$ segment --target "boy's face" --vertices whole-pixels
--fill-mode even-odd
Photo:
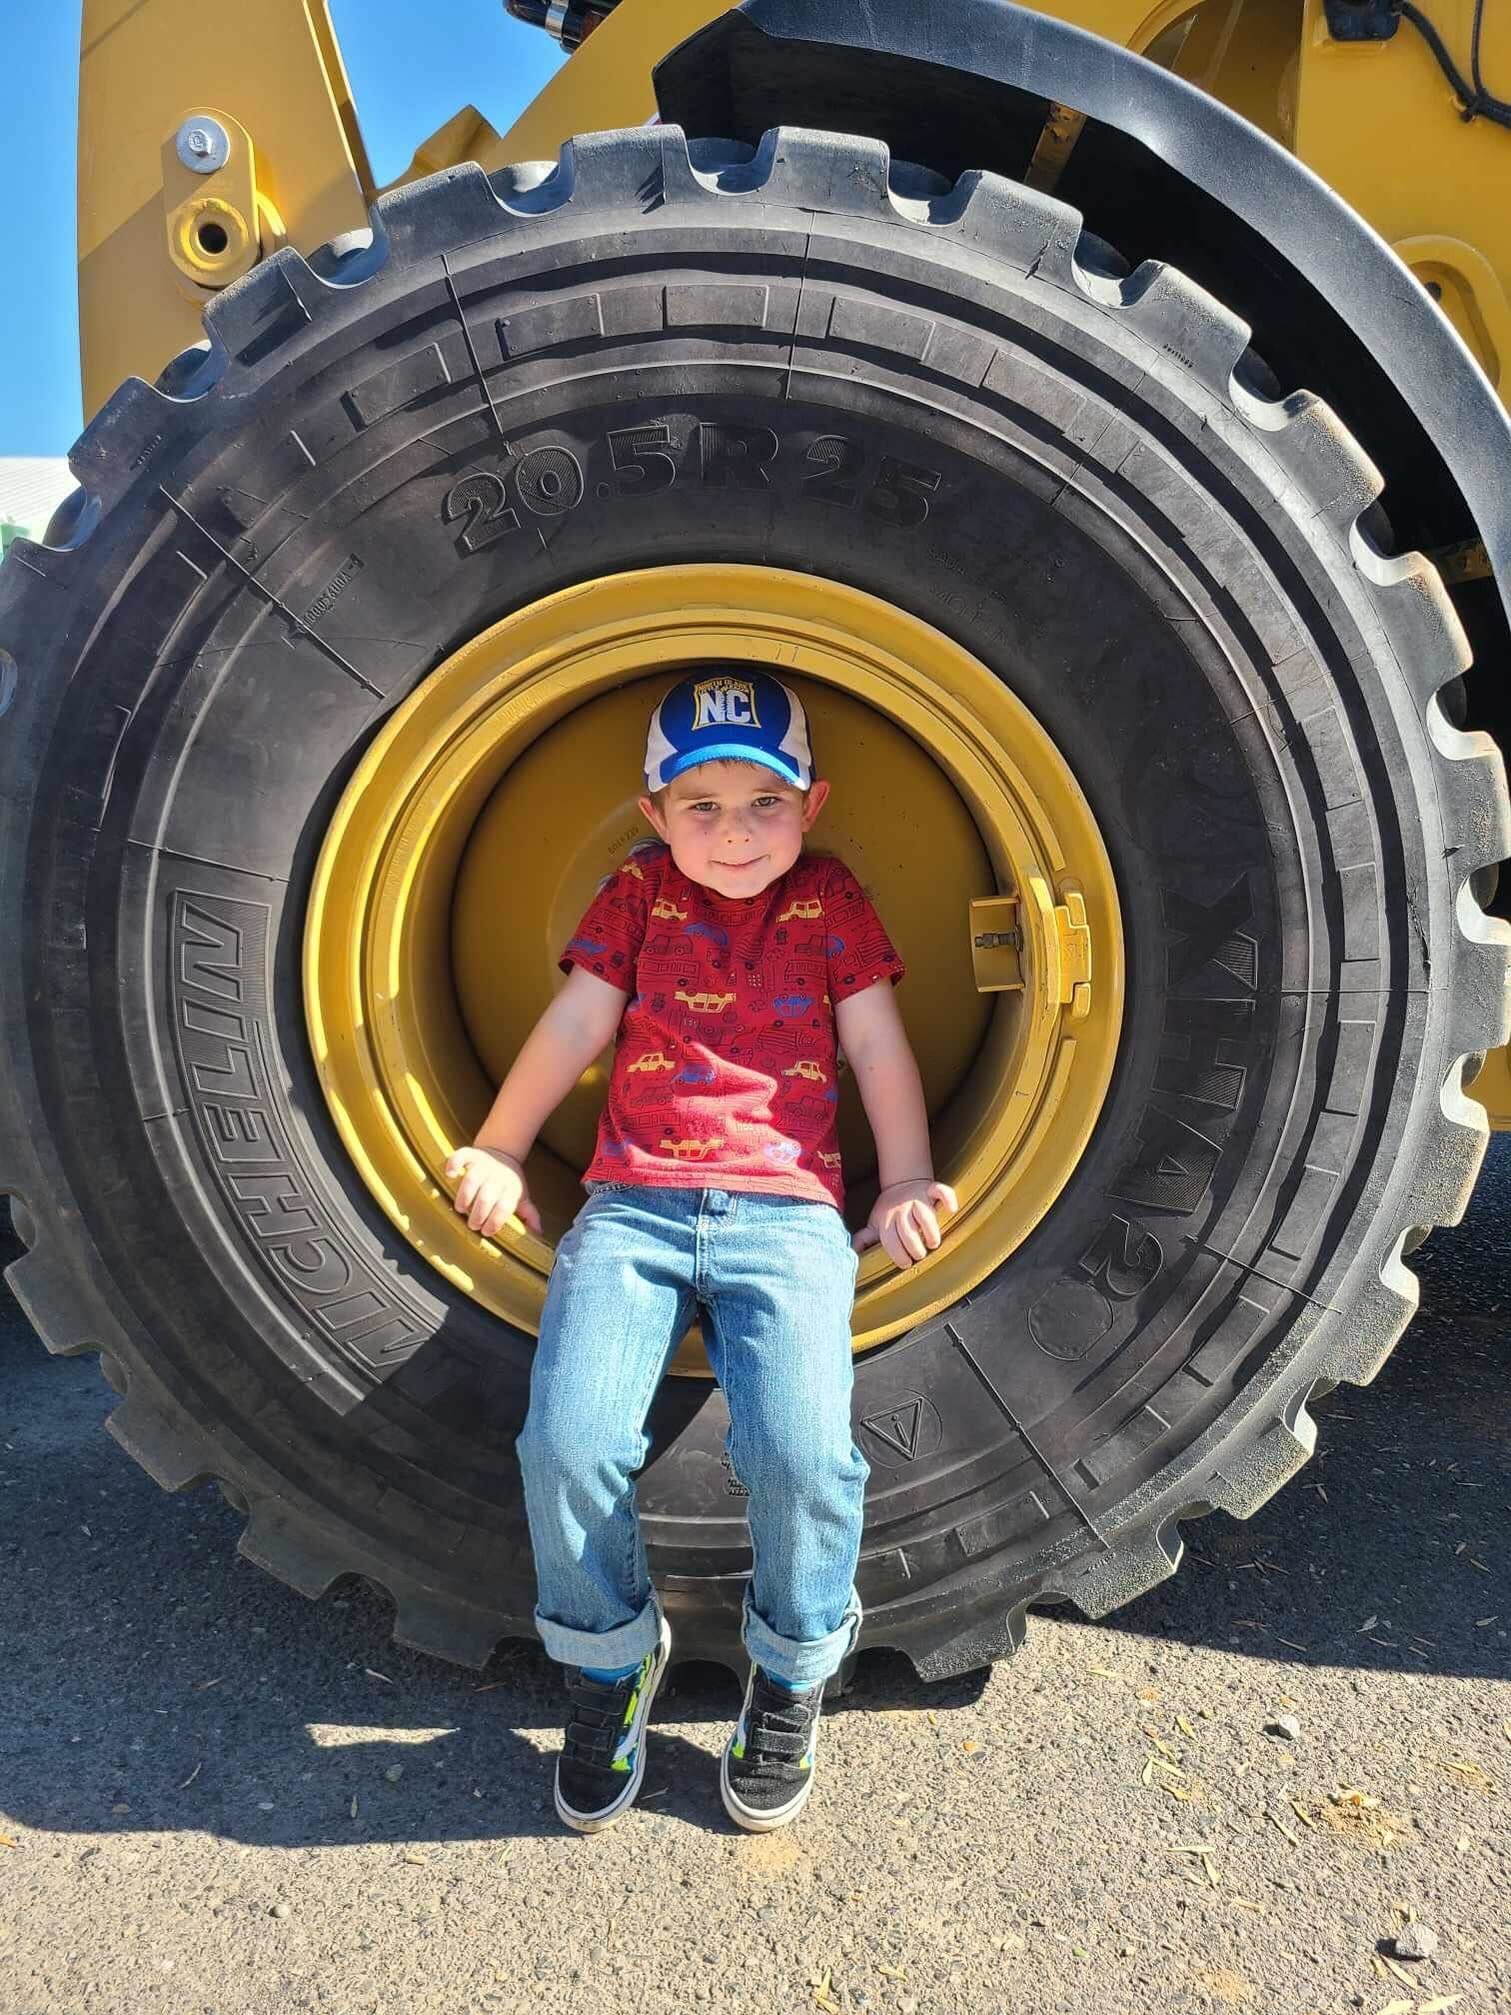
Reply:
[[[753,764],[720,760],[699,764],[675,777],[667,788],[663,811],[646,795],[639,799],[640,810],[670,848],[676,866],[691,879],[725,897],[755,896],[792,866],[801,852],[802,842],[830,792],[828,780],[815,779],[806,794],[772,770]]]

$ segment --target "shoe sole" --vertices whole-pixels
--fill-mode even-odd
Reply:
[[[651,1714],[659,1687],[668,1666],[671,1643],[670,1625],[663,1614],[656,1660],[650,1673],[642,1706],[640,1735],[635,1766],[621,1794],[610,1806],[591,1814],[580,1813],[566,1803],[560,1790],[559,1771],[553,1783],[554,1804],[557,1815],[569,1828],[584,1833],[598,1832],[615,1822],[634,1802],[642,1783],[647,1759],[647,1734]]]
[[[766,1832],[778,1829],[792,1822],[801,1812],[812,1790],[813,1779],[811,1771],[800,1791],[786,1805],[767,1811],[757,1811],[743,1805],[733,1791],[727,1776],[728,1751],[721,1762],[720,1781],[721,1796],[727,1814],[739,1827],[752,1832]]]

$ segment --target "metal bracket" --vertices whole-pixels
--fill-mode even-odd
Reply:
[[[1043,992],[1047,1006],[1067,1008],[1072,1021],[1087,1017],[1091,1007],[1091,936],[1082,892],[1067,888],[1064,902],[1055,904],[1050,886],[1040,875],[1025,876],[1026,898],[1037,914],[1038,926],[1032,941],[1044,946]],[[970,904],[969,917],[973,970],[977,990],[984,992],[1026,989],[1023,957],[1025,934],[1020,918],[1021,897],[1011,894],[975,900]]]
[[[161,153],[164,207],[170,258],[180,275],[197,290],[218,290],[244,274],[285,240],[284,225],[270,202],[257,188],[255,150],[246,129],[222,111],[203,108],[189,112],[163,143]]]
[[[1083,1019],[1089,1014],[1091,1005],[1091,938],[1083,895],[1078,891],[1066,891],[1066,901],[1053,910],[1053,923],[1059,947],[1058,982],[1054,997],[1069,1008],[1069,1019]]]
[[[1336,42],[1364,42],[1390,40],[1396,35],[1400,17],[1390,0],[1323,0],[1329,37]]]

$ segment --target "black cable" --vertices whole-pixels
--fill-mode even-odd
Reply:
[[[1464,78],[1431,21],[1409,0],[1395,0],[1396,11],[1413,25],[1424,38],[1462,104],[1461,117],[1467,122],[1482,116],[1511,130],[1511,104],[1490,94],[1484,87],[1480,64],[1480,48],[1485,0],[1476,0],[1471,39],[1471,61],[1472,83]]]

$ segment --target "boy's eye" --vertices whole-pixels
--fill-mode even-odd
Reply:
[[[782,800],[779,795],[773,794],[760,797],[753,802],[756,807],[762,809],[780,805]],[[697,801],[690,804],[688,809],[699,814],[715,811],[717,807],[712,801]]]

